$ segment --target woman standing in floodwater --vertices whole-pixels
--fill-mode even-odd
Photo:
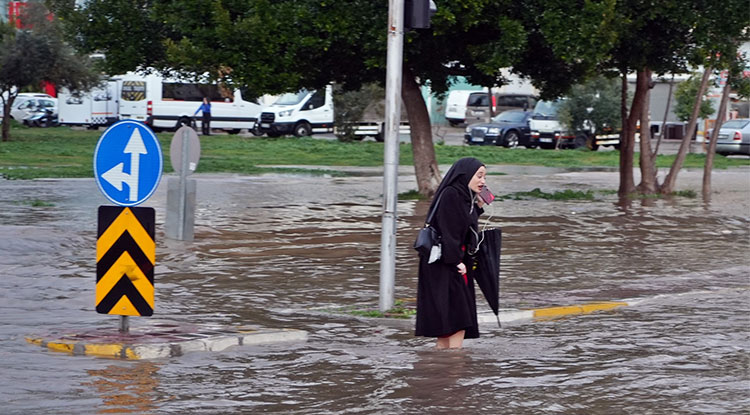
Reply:
[[[464,338],[479,338],[474,282],[467,270],[474,264],[471,254],[478,244],[478,217],[482,212],[483,201],[477,196],[486,182],[486,166],[475,158],[462,158],[454,163],[443,179],[430,206],[430,211],[436,209],[431,225],[440,232],[442,248],[441,258],[432,263],[427,263],[430,259],[420,254],[417,296],[416,336],[437,337],[437,348],[461,348]]]

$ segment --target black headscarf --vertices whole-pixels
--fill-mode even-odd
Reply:
[[[444,189],[450,186],[455,188],[464,197],[467,202],[467,207],[470,211],[473,206],[473,196],[471,191],[468,186],[472,178],[480,167],[485,166],[482,162],[475,158],[469,157],[457,160],[448,171],[442,180],[436,192],[430,207],[431,212],[439,196]]]

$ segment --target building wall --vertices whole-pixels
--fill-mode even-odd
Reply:
[[[4,23],[8,21],[8,4],[10,0],[0,0],[0,12],[1,10],[0,17],[0,23]]]

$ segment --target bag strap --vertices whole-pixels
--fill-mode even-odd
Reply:
[[[429,214],[427,218],[425,223],[426,225],[430,225],[439,204],[441,198],[443,194],[443,192],[441,192],[438,196],[438,197],[435,204]]]

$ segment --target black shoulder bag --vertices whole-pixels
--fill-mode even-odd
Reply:
[[[437,253],[437,257],[432,260],[435,254],[432,255],[433,247],[439,247],[440,245],[441,237],[438,231],[430,224],[439,204],[442,193],[442,191],[433,207],[433,208],[429,213],[424,227],[419,232],[414,245],[414,249],[417,250],[420,255],[430,258],[432,263],[440,257],[440,252]]]

